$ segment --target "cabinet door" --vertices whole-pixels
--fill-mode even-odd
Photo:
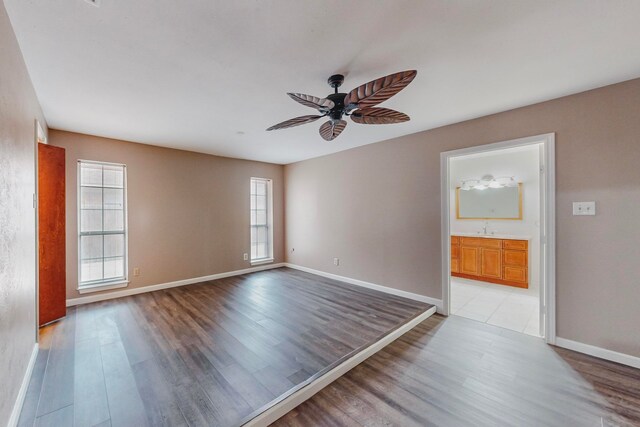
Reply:
[[[451,262],[451,272],[454,273],[459,273],[459,260],[457,259],[452,259]]]
[[[457,259],[461,256],[459,254],[460,252],[460,246],[457,245],[453,246],[452,244],[451,249],[451,258],[453,259]]]
[[[481,250],[480,275],[486,277],[495,278],[500,279],[502,275],[501,262],[501,253],[500,249],[494,249],[482,248]]]
[[[459,273],[460,246],[459,245],[457,236],[452,236],[451,251],[451,272],[454,273]],[[455,239],[455,244],[454,241],[454,237]]]
[[[468,247],[462,246],[460,249],[460,273],[471,275],[479,275],[479,268],[480,248],[474,247]]]

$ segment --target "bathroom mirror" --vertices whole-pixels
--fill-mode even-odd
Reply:
[[[462,190],[458,187],[456,190],[456,215],[457,219],[478,219],[517,220],[522,220],[522,182],[515,187],[487,188],[481,190],[473,188],[468,190]]]

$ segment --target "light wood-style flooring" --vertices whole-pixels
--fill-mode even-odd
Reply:
[[[41,330],[40,349],[19,422],[20,426],[172,426],[234,426],[250,419],[279,397],[324,372],[433,306],[289,269],[282,268],[70,308],[65,319]]]
[[[311,426],[400,426],[404,427],[445,426],[548,426],[569,427],[640,426],[640,370],[544,344],[542,339],[456,316],[446,317],[434,315],[373,356],[350,371],[275,423],[274,427]]]

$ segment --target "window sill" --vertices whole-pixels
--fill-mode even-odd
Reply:
[[[269,264],[274,262],[274,260],[273,258],[270,258],[266,259],[260,259],[262,260],[251,261],[251,265],[254,266],[262,265],[265,264]]]
[[[122,281],[110,282],[104,283],[94,284],[81,287],[78,287],[77,291],[81,294],[96,292],[107,290],[127,287],[129,283],[128,279]]]

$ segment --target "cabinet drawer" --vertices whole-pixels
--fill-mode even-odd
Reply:
[[[451,249],[451,257],[452,259],[456,259],[459,258],[460,247],[458,246],[452,246]]]
[[[459,245],[460,241],[460,240],[459,236],[451,236],[451,245]]]
[[[505,249],[503,252],[503,264],[506,265],[520,267],[528,267],[527,251],[518,250],[512,250]]]
[[[465,237],[460,237],[461,245],[465,246],[478,247],[491,248],[500,249],[502,246],[502,240],[498,239],[485,238]]]
[[[527,268],[508,266],[503,266],[503,275],[502,279],[504,280],[516,282],[527,283],[528,279],[528,270]]]
[[[524,240],[503,240],[503,248],[507,249],[526,250],[528,246],[528,241]]]

